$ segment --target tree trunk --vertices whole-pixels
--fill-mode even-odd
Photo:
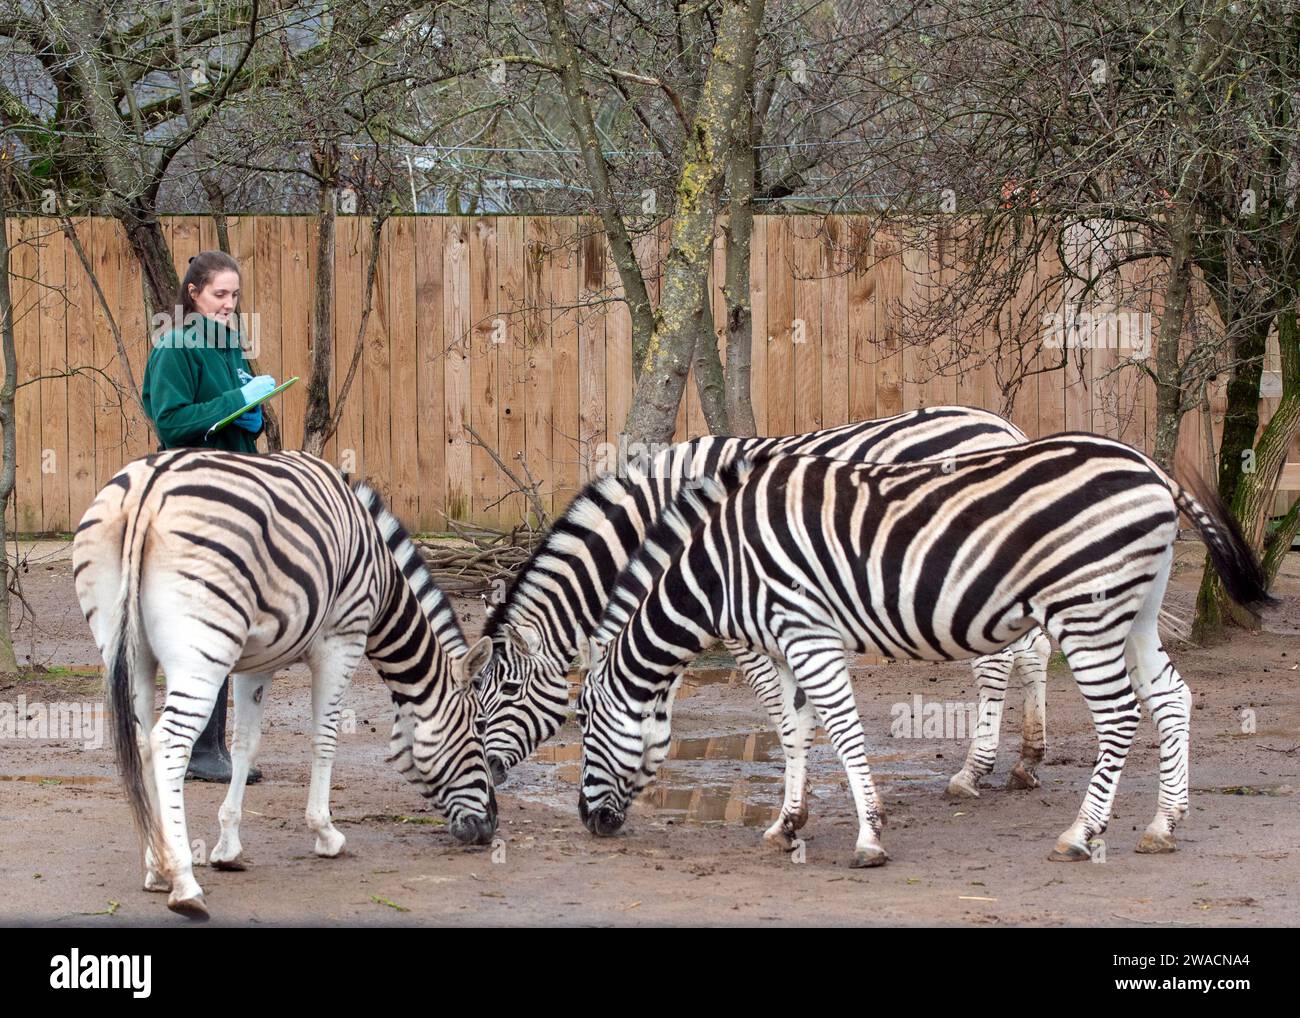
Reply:
[[[1183,409],[1180,347],[1190,285],[1192,212],[1190,207],[1183,206],[1171,224],[1172,253],[1155,356],[1156,410],[1156,434],[1151,457],[1166,471],[1171,471],[1177,447]]]
[[[1247,316],[1242,333],[1231,345],[1234,364],[1227,388],[1227,404],[1220,446],[1218,492],[1225,504],[1234,507],[1248,452],[1253,450],[1258,424],[1259,390],[1263,359],[1271,320],[1266,314]],[[1235,606],[1227,597],[1210,562],[1207,558],[1198,595],[1192,634],[1197,643],[1208,643],[1221,637],[1226,619],[1231,618],[1243,624],[1250,623],[1249,612],[1239,616]]]
[[[625,429],[632,441],[671,442],[677,413],[698,333],[698,314],[704,303],[708,265],[711,260],[718,194],[737,121],[737,114],[750,82],[758,28],[763,16],[764,0],[727,0],[723,7],[713,56],[698,107],[687,137],[683,163],[677,186],[677,202],[660,303],[655,315],[655,327],[648,346]]]
[[[10,626],[9,607],[9,589],[10,569],[6,546],[7,509],[15,488],[16,470],[15,398],[18,376],[14,335],[14,318],[9,281],[9,249],[7,241],[7,218],[9,195],[6,175],[0,170],[0,325],[4,362],[4,380],[0,392],[0,429],[3,433],[3,458],[0,467],[0,673],[14,674],[18,669]]]
[[[558,65],[567,108],[577,139],[595,203],[603,225],[631,317],[633,366],[638,375],[655,325],[655,319],[646,285],[612,187],[590,105],[582,78],[582,69],[576,49],[569,34],[563,0],[546,0],[545,9],[548,29]]]
[[[1300,320],[1297,316],[1297,291],[1288,287],[1277,316],[1282,388],[1281,400],[1255,446],[1255,471],[1242,476],[1234,506],[1247,537],[1255,549],[1263,551],[1263,564],[1268,582],[1273,582],[1300,524],[1300,500],[1288,511],[1271,537],[1266,542],[1265,533],[1270,512],[1274,502],[1281,473],[1296,437],[1300,432]]]
[[[122,203],[112,200],[109,208],[124,226],[131,249],[142,269],[144,298],[148,303],[145,320],[150,321],[157,312],[171,310],[180,287],[170,250],[155,213],[137,202]]]
[[[718,339],[713,322],[709,298],[706,292],[705,303],[699,313],[692,367],[703,414],[710,433],[716,435],[731,435],[727,409],[723,368],[718,347]]]
[[[741,116],[728,170],[728,181],[730,194],[724,291],[727,311],[727,357],[724,380],[727,416],[731,434],[744,437],[756,436],[751,387],[752,350],[751,253],[754,218],[752,202],[756,168],[751,97],[747,94],[742,103]]]
[[[331,432],[330,386],[332,361],[332,310],[336,188],[327,185],[322,190],[316,251],[316,271],[312,323],[312,337],[305,417],[303,450],[320,457]]]

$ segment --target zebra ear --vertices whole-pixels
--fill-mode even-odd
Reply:
[[[476,685],[479,674],[490,660],[493,652],[491,638],[486,636],[481,638],[471,647],[467,653],[455,661],[453,665],[453,673],[456,683],[463,689],[467,689],[472,684]]]
[[[540,651],[542,644],[540,633],[533,627],[526,625],[512,625],[508,624],[504,626],[507,637],[518,651],[527,655],[533,655]]]

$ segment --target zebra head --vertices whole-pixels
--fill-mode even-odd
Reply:
[[[377,492],[364,483],[352,489],[375,524],[375,532],[391,557],[387,601],[379,612],[367,642],[367,655],[387,684],[396,707],[388,760],[447,816],[452,834],[463,843],[488,844],[497,829],[497,806],[483,746],[483,719],[476,686],[491,654],[491,641],[482,637],[471,646],[465,638],[452,604],[434,581],[404,526],[384,505]]]
[[[490,622],[487,631],[491,639],[492,657],[484,672],[480,696],[486,718],[485,741],[488,761],[494,783],[503,785],[510,770],[558,730],[565,720],[569,702],[568,657],[547,644],[538,628],[523,622],[502,622],[495,625]]]
[[[648,687],[619,677],[615,666],[618,656],[608,645],[591,640],[587,649],[587,669],[576,711],[583,734],[579,812],[585,826],[596,836],[609,836],[621,829],[631,802],[652,781],[669,750],[672,695],[668,683]]]
[[[497,804],[482,741],[484,721],[476,683],[491,654],[491,643],[484,637],[463,653],[450,652],[444,657],[451,671],[450,682],[438,684],[446,692],[441,696],[432,695],[422,702],[414,698],[394,697],[397,709],[390,744],[391,758],[410,780],[420,786],[424,797],[431,799],[448,820],[452,835],[463,844],[489,844],[497,829]]]

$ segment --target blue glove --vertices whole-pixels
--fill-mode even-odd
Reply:
[[[236,418],[233,424],[254,433],[258,432],[262,428],[263,418],[262,406],[258,406],[252,410]]]
[[[277,386],[274,377],[269,375],[258,375],[248,382],[239,390],[246,404],[269,394]]]

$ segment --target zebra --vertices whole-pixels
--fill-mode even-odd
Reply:
[[[898,659],[949,660],[993,652],[1038,625],[1059,644],[1092,713],[1100,748],[1082,808],[1050,853],[1054,860],[1088,860],[1090,841],[1107,828],[1118,780],[1145,701],[1157,726],[1161,747],[1158,811],[1139,842],[1138,852],[1173,852],[1175,824],[1187,813],[1189,691],[1161,646],[1156,623],[1171,567],[1180,509],[1196,525],[1230,596],[1242,604],[1270,603],[1261,569],[1231,515],[1197,476],[1183,488],[1143,453],[1104,437],[1069,433],[997,450],[905,465],[860,465],[809,455],[736,462],[697,489],[684,488],[622,574],[584,654],[588,668],[576,711],[584,732],[579,812],[591,833],[608,836],[622,827],[630,801],[650,782],[667,752],[673,695],[682,671],[694,656],[717,640],[742,641],[782,662],[813,705],[847,773],[860,824],[853,866],[878,866],[889,858],[880,840],[882,821],[847,666],[846,652],[872,650]]]
[[[117,764],[145,850],[145,890],[169,893],[168,908],[190,918],[207,919],[208,907],[194,874],[183,804],[183,781],[194,740],[205,724],[228,674],[235,699],[232,781],[220,811],[221,836],[209,859],[217,869],[244,869],[239,831],[244,785],[260,739],[264,695],[275,670],[304,659],[312,671],[312,766],[306,813],[317,856],[337,857],[346,841],[330,820],[329,791],[344,689],[364,653],[388,685],[395,704],[393,760],[449,818],[451,833],[462,843],[487,844],[496,830],[497,810],[482,744],[482,721],[473,681],[491,655],[490,640],[467,644],[448,600],[434,584],[406,532],[369,486],[350,487],[334,467],[301,451],[260,456],[183,448],[149,455],[124,467],[101,490],[79,523],[72,547],[76,593],[106,665]],[[160,663],[166,678],[165,705],[154,723],[154,677]]]
[[[988,411],[963,407],[936,407],[801,435],[753,439],[706,437],[669,447],[643,472],[631,469],[624,478],[604,474],[585,487],[490,612],[484,632],[493,642],[494,655],[484,680],[487,750],[495,784],[503,784],[508,771],[561,726],[568,710],[567,670],[596,624],[616,577],[659,514],[686,480],[710,476],[735,457],[807,452],[851,461],[904,462],[1027,442],[1019,428]],[[973,662],[981,701],[978,726],[962,769],[950,779],[949,794],[978,797],[978,781],[993,770],[998,741],[999,708],[1011,674],[1019,671],[1024,683],[1025,708],[1021,754],[1008,779],[1008,787],[1027,789],[1039,785],[1035,771],[1045,752],[1044,694],[1050,643],[1040,629],[1033,631],[1007,649]],[[784,681],[770,659],[746,646],[727,644],[779,731],[786,760],[786,797],[781,818],[767,831],[767,842],[788,851],[791,833],[806,823],[805,758],[816,729],[816,716],[801,692]]]

